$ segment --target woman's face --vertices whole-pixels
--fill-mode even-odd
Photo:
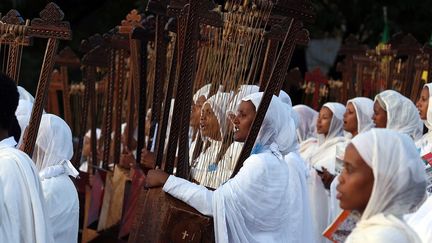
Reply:
[[[221,139],[220,128],[218,120],[211,107],[210,104],[206,103],[202,108],[201,112],[200,121],[200,128],[202,136],[211,138],[211,139],[220,141]]]
[[[333,115],[332,111],[328,108],[326,107],[322,107],[319,113],[319,115],[317,121],[317,133],[327,135],[329,131],[330,126]]]
[[[421,92],[420,96],[416,104],[416,106],[419,112],[420,116],[422,120],[427,120],[427,114],[429,99],[429,89],[426,87],[424,87]]]
[[[337,199],[340,200],[340,207],[345,210],[356,210],[363,212],[367,205],[372,192],[374,178],[372,170],[361,157],[355,147],[351,143],[346,148],[344,160],[344,168],[339,177],[339,184],[337,187]]]
[[[234,140],[238,142],[244,142],[246,139],[255,117],[256,113],[255,107],[251,101],[242,101],[238,107],[236,116],[233,120],[234,126]]]
[[[349,132],[354,135],[358,133],[358,122],[355,108],[351,101],[349,102],[346,107],[346,112],[345,110],[344,116],[343,123],[344,121],[343,127],[345,131]]]
[[[374,103],[374,114],[372,118],[375,124],[375,127],[380,128],[386,128],[387,124],[387,113],[380,105],[376,100]]]
[[[191,114],[190,119],[190,126],[194,128],[198,128],[200,123],[201,110],[203,105],[206,100],[205,96],[201,95],[197,100],[192,106]]]

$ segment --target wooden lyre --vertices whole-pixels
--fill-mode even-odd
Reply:
[[[72,69],[79,70],[81,64],[79,58],[70,47],[66,47],[60,51],[58,55],[56,55],[55,65],[59,68],[55,69],[52,75],[52,80],[50,83],[46,108],[46,112],[56,115],[63,118],[71,128],[73,135],[77,135],[77,128],[74,124],[72,116],[72,111],[70,95],[70,85],[69,74]],[[59,100],[59,93],[62,96]]]
[[[414,81],[415,75],[415,66],[416,62],[422,53],[422,45],[410,34],[404,35],[399,33],[400,37],[394,36],[393,39],[400,39],[399,41],[394,43],[390,42],[392,49],[396,50],[397,54],[395,58],[397,59],[393,64],[391,79],[393,83],[397,81],[401,82],[401,94],[413,100],[417,100],[417,92],[412,92],[414,87],[420,86],[420,79]]]
[[[147,73],[148,55],[147,50],[149,41],[154,39],[154,22],[147,18],[142,21],[141,17],[136,10],[133,10],[119,28],[119,33],[125,35],[129,39],[130,49],[131,80],[129,84],[128,93],[129,93],[127,107],[128,110],[126,116],[127,122],[125,138],[126,144],[129,149],[132,140],[136,119],[138,120],[137,129],[138,135],[137,140],[136,165],[131,167],[131,181],[126,183],[124,196],[123,209],[118,235],[119,240],[125,238],[129,235],[130,230],[136,210],[137,201],[144,179],[144,173],[139,167],[141,151],[145,146],[145,122],[147,110],[147,86],[148,82]],[[137,118],[133,115],[138,113]]]
[[[36,38],[44,38],[48,40],[42,65],[34,104],[27,133],[24,138],[24,151],[31,157],[33,153],[43,109],[45,105],[49,84],[54,66],[55,58],[58,46],[60,40],[70,40],[72,36],[72,33],[68,22],[63,21],[64,15],[61,9],[53,2],[47,4],[45,8],[40,13],[40,18],[36,18],[31,21],[29,25],[23,25],[15,21],[14,23],[8,23],[7,19],[0,23],[0,35],[7,33],[25,33],[25,37]],[[11,76],[18,75],[16,68],[17,66],[17,59],[11,58],[10,70]],[[13,15],[17,16],[16,11]]]
[[[0,45],[3,45],[8,48],[8,50],[4,49],[3,52],[7,56],[7,60],[3,60],[2,67],[2,71],[18,83],[19,83],[19,76],[21,64],[21,60],[22,50],[24,46],[30,46],[32,43],[32,37],[26,36],[25,26],[29,24],[25,22],[18,11],[14,10],[10,10],[6,15],[1,18],[1,22],[5,24],[9,24],[15,27],[8,29],[4,29],[0,36]]]
[[[345,41],[337,54],[345,58],[341,62],[337,64],[337,71],[342,72],[342,94],[339,102],[344,103],[351,98],[356,97],[355,88],[355,67],[353,61],[354,55],[364,55],[366,52],[367,46],[359,44],[359,41],[351,34]]]
[[[201,15],[216,7],[207,2],[190,0],[190,2],[176,9],[172,7],[180,4],[171,0],[168,10],[169,14],[177,10],[176,20],[179,27],[177,31],[178,45],[178,55],[180,63],[178,86],[174,108],[177,120],[173,119],[170,133],[168,150],[165,160],[165,169],[172,167],[174,162],[178,142],[177,171],[177,176],[187,178],[189,174],[187,148],[190,108],[192,88],[190,83],[193,79],[196,54],[196,44],[198,37],[197,32],[199,21],[203,21]],[[185,241],[202,242],[213,242],[214,238],[212,223],[211,219],[200,214],[192,208],[164,193],[159,189],[151,189],[140,194],[140,203],[135,225],[130,235],[129,242],[181,242]],[[308,33],[302,26],[303,21],[312,18],[312,8],[309,1],[279,1],[275,13],[280,18],[275,18],[272,27],[274,29],[273,33],[277,33],[276,29],[279,28],[282,35],[273,38],[282,43],[274,63],[271,67],[271,71],[265,94],[257,113],[254,123],[236,167],[236,173],[241,167],[243,162],[249,155],[273,94],[278,93],[282,85],[282,82],[286,75],[291,56],[297,44],[306,44],[308,40]],[[217,13],[213,13],[216,18],[211,25],[217,23]]]
[[[90,118],[90,128],[91,132],[90,143],[90,153],[91,157],[88,160],[88,168],[87,173],[81,173],[80,177],[79,192],[85,191],[85,207],[82,239],[84,243],[97,236],[97,233],[89,227],[97,223],[102,202],[103,190],[104,172],[95,170],[99,167],[97,152],[97,145],[96,128],[97,124],[96,99],[96,95],[95,84],[97,80],[97,69],[108,69],[109,65],[109,58],[107,50],[103,46],[103,38],[99,35],[95,35],[81,43],[81,51],[85,53],[82,59],[83,80],[86,86],[85,90],[84,99],[83,115],[81,118],[81,128],[78,145],[75,154],[75,162],[77,165],[80,161],[84,135],[88,128],[88,121]],[[94,174],[93,184],[91,188],[89,187],[88,176]]]

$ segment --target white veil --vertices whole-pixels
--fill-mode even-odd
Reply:
[[[317,136],[316,131],[316,125],[318,114],[318,112],[311,108],[305,105],[297,105],[293,107],[294,111],[298,114],[299,121],[299,125],[297,129],[297,135],[300,142],[307,140],[308,138],[315,137]]]
[[[419,113],[413,102],[399,93],[393,90],[387,90],[380,93],[375,97],[375,101],[384,102],[385,107],[383,107],[387,112],[387,121],[386,128],[400,132],[409,135],[412,139],[416,140],[421,137],[422,133],[423,124],[420,118]]]
[[[351,142],[357,150],[362,158],[372,169],[374,177],[374,182],[372,192],[368,203],[362,215],[362,220],[366,220],[375,215],[382,213],[387,215],[390,214],[400,217],[404,214],[412,212],[417,209],[424,200],[426,196],[426,178],[423,163],[411,138],[406,135],[386,129],[372,129],[370,131],[357,135]]]
[[[281,101],[279,97],[273,96],[272,100],[266,114],[255,143],[254,149],[260,150],[266,148],[279,153],[284,156],[297,148],[296,129],[296,125],[293,116],[294,112],[291,106]],[[251,101],[254,105],[256,110],[257,110],[262,99],[263,93],[259,92],[250,95],[242,99],[244,101]]]
[[[72,134],[68,125],[59,117],[52,114],[43,114],[36,142],[35,151],[33,155],[33,159],[36,163],[36,167],[38,168],[41,179],[55,177],[61,174],[66,173],[74,177],[78,176],[78,173],[69,160],[72,159],[73,153]]]

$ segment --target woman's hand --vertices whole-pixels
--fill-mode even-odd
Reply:
[[[141,154],[141,161],[140,161],[144,168],[149,169],[154,169],[155,167],[155,157],[154,153],[149,151],[144,148],[143,147]]]
[[[335,177],[335,176],[330,173],[327,169],[323,167],[322,170],[324,171],[320,174],[318,175],[320,176],[325,188],[329,190],[330,188],[330,186],[332,182]]]
[[[147,175],[144,184],[146,188],[160,187],[164,186],[164,185],[167,180],[169,176],[167,173],[161,170],[150,170]]]
[[[120,154],[120,159],[119,166],[126,169],[130,169],[131,165],[135,163],[135,157],[134,157],[132,152],[130,151],[128,147],[125,146],[123,150],[121,156]]]

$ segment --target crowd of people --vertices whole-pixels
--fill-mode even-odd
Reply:
[[[148,171],[145,187],[161,187],[166,192],[190,205],[203,214],[213,218],[216,242],[330,242],[322,234],[344,210],[359,216],[344,242],[432,242],[432,201],[426,172],[431,166],[421,158],[432,152],[432,93],[432,85],[426,83],[416,104],[396,91],[387,90],[376,95],[374,100],[363,97],[354,98],[343,104],[332,102],[324,104],[318,112],[305,105],[292,105],[289,95],[282,91],[278,96],[273,96],[251,153],[238,173],[231,178],[242,147],[247,138],[263,96],[258,87],[253,85],[243,85],[235,92],[226,93],[221,89],[211,96],[209,84],[203,87],[194,95],[191,115],[190,150],[191,182],[157,169]],[[73,139],[71,129],[59,116],[43,113],[33,155],[29,156],[20,150],[30,119],[34,98],[4,74],[0,74],[0,206],[0,242],[78,242],[79,205],[77,191],[70,177],[77,177],[79,173],[70,162],[73,155]],[[126,165],[134,159],[134,148],[124,148],[121,164]],[[142,156],[142,163],[149,166],[149,156]],[[86,172],[88,164],[82,163],[81,170]],[[89,154],[87,141],[83,154]],[[100,139],[100,129],[96,133]]]

